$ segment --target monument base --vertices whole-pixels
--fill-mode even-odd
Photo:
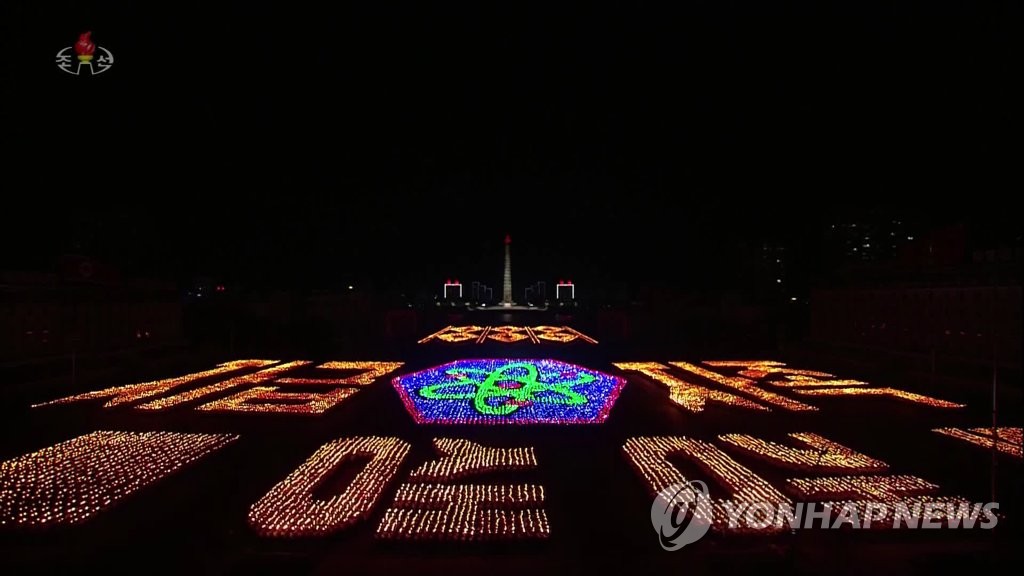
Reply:
[[[502,303],[495,307],[485,307],[473,306],[469,307],[469,310],[474,311],[487,312],[526,311],[531,311],[536,312],[549,310],[547,306],[526,306],[514,304],[506,304]]]

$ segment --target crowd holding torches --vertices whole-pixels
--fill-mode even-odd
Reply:
[[[528,339],[532,339],[526,328],[517,326],[497,326],[491,328],[488,332],[486,338],[497,342],[506,343],[513,343]]]
[[[686,362],[670,362],[671,365],[719,384],[743,393],[767,404],[790,411],[816,411],[816,407],[796,401],[763,389],[750,379],[743,377],[732,377],[723,375]]]
[[[779,374],[828,379],[834,376],[826,372],[788,368],[783,362],[763,360],[727,360],[723,361],[702,361],[706,366],[717,367],[741,368],[739,375],[752,379],[759,380],[771,374]]]
[[[536,468],[537,461],[532,447],[502,448],[486,447],[465,439],[435,438],[433,442],[435,449],[443,457],[425,463],[410,473],[408,479],[414,481],[448,482],[471,475],[500,470],[523,470]]]
[[[981,504],[972,503],[958,496],[933,496],[909,496],[890,501],[870,500],[843,500],[821,502],[822,506],[828,505],[836,517],[833,526],[846,509],[850,510],[855,520],[859,521],[861,527],[876,530],[896,529],[905,526],[917,527],[921,525],[935,527],[944,525],[955,527],[959,520],[969,516],[985,519]],[[968,523],[964,522],[966,528],[974,525]]]
[[[468,326],[448,326],[419,340],[418,344],[424,344],[435,340],[447,343],[458,343],[472,341],[482,343],[489,340],[508,344],[520,342],[529,339],[532,343],[537,344],[541,341],[556,343],[570,343],[578,340],[592,344],[597,344],[597,340],[569,326],[550,326],[546,325],[532,326],[517,326],[513,325],[493,326],[484,326],[470,325]]]
[[[750,505],[766,503],[776,507],[791,502],[788,498],[755,473],[740,464],[713,445],[699,440],[683,437],[635,437],[627,440],[623,448],[627,460],[642,479],[652,495],[657,494],[671,485],[690,481],[668,459],[670,455],[676,454],[686,457],[695,463],[700,470],[722,485],[729,493],[728,498],[717,498],[712,494],[712,518],[701,517],[694,520],[711,524],[713,530],[724,531],[728,528],[728,508],[743,504]],[[730,533],[756,532],[760,533],[781,531],[783,527],[779,522],[772,522],[762,527],[743,525],[728,529]],[[693,514],[701,514],[700,508],[695,508]]]
[[[806,448],[796,448],[779,444],[743,434],[722,434],[718,438],[727,445],[757,459],[763,460],[784,468],[824,473],[829,472],[864,473],[885,471],[888,467],[886,463],[872,458],[813,433],[791,433],[787,435]]]
[[[507,485],[444,485],[431,482],[448,482],[469,476],[498,471],[533,469],[537,464],[533,447],[502,448],[486,447],[463,439],[439,438],[432,442],[442,457],[425,463],[410,473],[409,482],[400,486],[393,505],[386,510],[377,530],[377,537],[384,539],[438,540],[468,541],[547,538],[550,531],[544,505],[544,490],[542,486],[529,484]]]
[[[0,463],[0,527],[41,528],[79,524],[114,506],[128,496],[234,441],[238,436],[227,434],[201,434],[166,432],[125,432],[97,431]]]
[[[914,476],[906,475],[898,475],[886,476],[872,475],[870,476],[849,476],[789,479],[786,483],[787,490],[799,498],[818,500],[830,499],[891,501],[906,496],[933,494],[938,491],[939,486]]]
[[[964,404],[947,401],[923,395],[887,387],[837,387],[835,388],[797,388],[793,391],[801,395],[819,396],[883,396],[892,397],[936,408],[964,408]]]
[[[361,387],[370,384],[378,377],[394,370],[401,366],[402,362],[345,362],[335,361],[322,364],[317,368],[326,369],[337,369],[360,370],[358,374],[341,378],[278,378],[272,381],[280,387],[259,386],[201,405],[197,409],[203,411],[254,412],[261,413],[283,413],[313,415],[320,415],[330,410],[359,391]],[[288,390],[290,386],[327,386],[332,387],[324,392],[299,392]]]
[[[436,339],[448,343],[456,343],[470,341],[476,341],[486,328],[482,326],[469,325],[471,326],[448,326],[419,340],[418,343],[423,344]]]
[[[391,508],[386,511],[377,531],[377,537],[385,539],[439,540],[467,541],[547,538],[550,532],[547,516],[542,506],[545,500],[543,487],[529,484],[509,485],[459,485],[407,484],[400,487]]]
[[[210,370],[193,373],[178,377],[114,387],[72,396],[34,405],[36,407],[96,399],[112,398],[103,405],[107,408],[133,403],[137,401],[166,393],[176,388],[194,383],[200,380],[217,376],[222,376],[228,373],[249,368],[261,368],[277,363],[277,360],[240,360],[221,364]]]
[[[712,389],[692,383],[670,374],[667,366],[654,362],[635,362],[631,363],[612,363],[616,368],[626,371],[636,371],[668,387],[670,401],[694,413],[703,411],[707,402],[717,402],[732,406],[754,410],[769,411],[770,409],[755,402],[730,393]]]
[[[705,365],[718,368],[740,368],[739,376],[727,376],[683,362],[672,362],[671,364],[720,384],[742,390],[764,402],[790,409],[802,410],[806,409],[780,403],[779,399],[794,402],[771,392],[755,393],[754,379],[774,386],[790,389],[797,394],[809,396],[888,396],[937,408],[960,408],[965,405],[888,387],[870,387],[866,382],[848,379],[839,379],[830,373],[790,368],[781,362],[761,360],[757,361],[730,361],[703,361]],[[783,379],[766,379],[772,375],[782,375]]]
[[[901,510],[871,511],[874,504],[917,504],[928,508],[927,514],[947,521],[968,502],[958,497],[936,496],[939,486],[911,475],[881,475],[889,465],[813,433],[789,433],[795,447],[744,434],[724,434],[717,438],[726,448],[780,468],[811,473],[848,475],[787,479],[779,490],[711,443],[679,436],[629,438],[622,447],[624,456],[653,494],[690,479],[668,460],[673,454],[685,457],[727,494],[712,495],[709,516],[700,518],[718,532],[726,531],[729,512],[735,505],[790,505],[794,499],[849,507],[868,515],[878,512],[879,528],[898,522]],[[237,439],[234,435],[161,432],[94,432],[0,464],[0,526],[45,527],[82,523],[144,487]],[[537,462],[533,447],[493,448],[464,439],[438,438],[432,442],[440,457],[413,469],[375,530],[378,538],[465,541],[549,537],[544,488],[534,484],[451,484],[469,476],[497,471],[535,469]],[[394,384],[417,421],[452,423],[574,423],[605,421],[624,380],[558,361],[521,360],[537,373],[529,378],[511,369],[501,378],[473,380],[470,375],[492,375],[503,366],[473,364],[513,360],[461,361],[396,378]],[[383,375],[402,367],[402,362],[326,362],[317,368],[361,371],[356,375],[329,378],[287,377],[283,374],[311,364],[307,361],[241,360],[184,376],[110,388],[55,400],[38,406],[104,398],[106,408],[131,404],[142,410],[163,410],[231,390],[233,394],[198,405],[200,411],[270,412],[322,415]],[[326,444],[252,506],[247,521],[259,535],[271,537],[319,536],[334,533],[369,517],[410,451],[409,444],[397,438],[365,437],[341,439]],[[638,372],[668,387],[670,401],[692,412],[702,412],[710,401],[753,410],[813,411],[818,409],[762,388],[765,383],[805,396],[887,396],[938,408],[958,408],[964,405],[855,380],[842,380],[824,372],[790,369],[778,361],[704,361],[711,368],[738,368],[738,375],[728,376],[682,361],[670,365],[728,389],[722,391],[673,374],[671,367],[654,362],[615,363],[618,369]],[[585,336],[566,327],[449,327],[422,340],[519,342],[525,339],[569,342]],[[1021,428],[937,428],[935,432],[1021,458]],[[370,458],[340,495],[313,498],[314,491],[346,461]],[[729,528],[729,533],[773,533],[786,527],[777,519],[759,527],[746,524]],[[177,389],[242,370],[258,370],[170,395]],[[298,386],[323,386],[324,392],[291,391]],[[496,413],[481,413],[480,389],[491,395],[482,408]],[[412,396],[428,385],[434,396]],[[582,415],[585,406],[597,411]]]
[[[222,364],[214,369],[174,378],[115,387],[73,396],[35,405],[63,404],[84,400],[110,398],[104,407],[113,407],[151,399],[135,408],[145,410],[165,410],[237,388],[245,388],[232,395],[202,404],[196,410],[259,413],[323,414],[354,394],[360,387],[368,385],[381,376],[402,367],[403,362],[347,361],[332,361],[321,364],[317,369],[336,370],[359,370],[355,375],[334,378],[288,377],[284,374],[312,363],[305,361],[297,361],[278,364],[276,360],[241,360]],[[264,369],[167,396],[150,399],[196,382],[248,368],[260,368]],[[331,387],[322,392],[294,391],[288,388],[296,386],[316,386]]]
[[[135,408],[146,410],[164,410],[211,395],[216,394],[235,388],[247,386],[253,386],[274,380],[282,374],[300,367],[312,364],[308,361],[293,361],[280,364],[263,370],[183,392],[173,396],[161,398],[139,405]]]
[[[593,344],[597,344],[596,340],[568,326],[550,326],[542,325],[529,328],[537,339],[550,342],[565,343],[581,340]]]
[[[994,447],[1000,452],[1016,458],[1022,458],[1022,427],[998,427],[994,429],[990,427],[980,427],[967,429],[948,427],[950,428],[939,428],[932,430],[939,434],[949,436],[985,448],[990,449]]]
[[[321,536],[339,531],[369,516],[386,488],[395,478],[399,468],[409,451],[409,444],[396,438],[365,437],[349,439],[339,439],[324,445],[298,468],[251,507],[249,514],[249,524],[260,535],[270,537],[284,537]],[[370,457],[369,461],[342,493],[326,498],[313,498],[313,491],[345,461],[355,457]]]
[[[240,392],[228,397],[212,401],[196,408],[201,411],[256,413],[283,413],[313,415],[320,415],[335,407],[346,399],[358,392],[359,388],[338,388],[325,393],[302,392],[287,392],[275,387],[255,387]]]
[[[366,386],[372,383],[378,378],[400,368],[405,363],[401,362],[355,361],[329,361],[319,365],[316,369],[331,370],[355,370],[359,372],[350,376],[335,378],[304,378],[284,377],[276,379],[276,384],[295,385],[319,385],[356,386]]]

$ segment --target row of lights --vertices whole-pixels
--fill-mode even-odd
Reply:
[[[316,369],[335,370],[356,370],[360,372],[347,377],[330,379],[324,378],[280,378],[275,381],[279,384],[305,385],[367,386],[372,383],[378,378],[394,371],[401,367],[405,363],[401,362],[355,361],[330,361],[319,365]]]
[[[790,479],[786,481],[785,490],[800,500],[824,502],[835,512],[845,506],[855,511],[862,520],[873,513],[871,528],[897,527],[903,517],[914,525],[923,518],[919,510],[924,506],[927,518],[952,524],[972,514],[976,517],[980,510],[958,496],[933,496],[940,486],[911,475],[844,476]],[[693,509],[694,521],[709,522],[718,532],[727,524],[728,509],[744,504],[775,509],[781,504],[791,504],[787,498],[754,473],[734,461],[711,444],[683,437],[640,437],[628,439],[623,448],[627,460],[642,479],[651,493],[658,494],[675,484],[686,483],[687,479],[667,458],[675,453],[688,457],[704,472],[725,486],[734,495],[731,500],[711,500],[711,519],[700,505]],[[842,467],[845,471],[870,472],[886,469],[885,463],[871,459],[815,434],[797,433],[789,436],[814,449],[826,450],[822,459],[826,464],[813,464],[797,450],[742,435],[721,435],[719,439],[778,465],[824,471],[832,467]],[[781,530],[785,525],[783,517],[776,517],[774,521],[748,522],[740,531],[757,532]],[[835,459],[828,458],[828,454],[842,455]],[[1010,437],[1018,434],[1011,428]]]
[[[471,340],[477,340],[485,329],[485,327],[473,325],[467,326],[448,326],[419,340],[417,344],[423,344],[436,339],[448,343],[454,343],[465,342]]]
[[[686,362],[670,362],[670,364],[684,370],[757,399],[766,404],[772,405],[789,411],[817,411],[816,407],[793,400],[772,392],[765,390],[748,378],[724,376],[720,374]]]
[[[97,431],[0,463],[0,526],[12,526],[22,528],[41,528],[79,524],[112,507],[130,495],[236,440],[238,436],[227,434],[199,434],[164,432],[125,432]]]
[[[545,510],[541,507],[546,501],[543,486],[527,484],[511,485],[463,485],[403,484],[399,489],[392,507],[386,510],[383,518],[377,529],[376,536],[383,539],[463,541],[526,539],[544,539],[550,536],[550,528]]]
[[[952,402],[889,387],[836,387],[834,388],[820,388],[808,389],[798,388],[794,390],[797,394],[816,396],[882,396],[891,397],[936,408],[952,409],[965,407],[965,404]]]
[[[401,367],[403,362],[346,361],[333,361],[322,364],[317,368],[332,370],[359,370],[357,374],[341,378],[300,378],[278,377],[284,373],[311,363],[307,361],[297,361],[277,365],[266,369],[186,391],[176,395],[152,400],[136,407],[145,410],[162,410],[236,387],[255,386],[231,396],[202,405],[197,409],[205,411],[264,412],[311,414],[322,414],[354,394],[358,388],[338,388],[325,393],[289,392],[282,388],[255,385],[270,382],[285,386],[330,386],[353,387],[368,385],[380,377]],[[279,362],[275,360],[239,360],[218,365],[214,369],[173,378],[115,387],[68,397],[37,405],[33,407],[95,399],[110,398],[104,407],[115,407],[162,394],[178,387],[188,385],[201,380],[248,368],[262,368]]]
[[[223,375],[230,372],[248,368],[260,368],[274,364],[278,360],[239,360],[220,364],[214,369],[189,374],[179,377],[113,387],[105,389],[72,396],[34,405],[32,408],[56,404],[65,404],[80,401],[108,398],[113,397],[103,406],[108,408],[131,403],[162,394],[177,387],[191,384],[202,379]]]
[[[458,343],[473,340],[479,343],[489,340],[504,343],[514,343],[529,339],[534,343],[540,343],[541,340],[556,343],[568,343],[580,340],[593,344],[599,343],[596,339],[568,326],[514,326],[508,325],[495,327],[470,325],[468,326],[448,326],[419,340],[418,344],[422,344],[436,340],[448,343]]]
[[[324,393],[302,392],[286,392],[276,387],[254,387],[230,396],[207,403],[198,407],[197,410],[217,412],[262,413],[280,413],[310,415],[320,415],[332,409],[360,390],[356,388],[338,388]]]
[[[746,377],[759,380],[770,374],[794,375],[818,378],[833,378],[832,374],[818,371],[795,369],[785,367],[785,363],[776,361],[762,360],[727,360],[723,361],[703,361],[702,363],[708,366],[714,367],[741,368],[740,375]]]
[[[905,497],[932,494],[938,491],[939,486],[914,476],[906,475],[876,476],[844,476],[790,479],[786,481],[787,490],[798,497],[817,500],[838,498],[844,500],[870,500],[880,502],[896,501]]]
[[[471,475],[500,470],[523,470],[537,468],[537,463],[533,447],[515,448],[502,448],[486,447],[466,439],[436,438],[432,441],[435,448],[442,458],[427,462],[410,473],[409,480],[418,481],[448,482]]]
[[[368,517],[387,487],[394,479],[401,464],[410,450],[409,444],[397,438],[364,437],[349,439],[340,439],[326,444],[252,506],[248,515],[249,524],[261,536],[290,538],[308,536],[321,536],[337,532]],[[370,457],[369,461],[342,493],[326,498],[313,498],[313,491],[345,461],[354,457]]]
[[[563,343],[568,343],[578,340],[582,340],[591,344],[598,344],[597,340],[583,333],[568,326],[547,326],[543,325],[530,328],[530,329],[538,339],[552,342]]]
[[[309,364],[309,361],[293,361],[280,364],[257,372],[236,377],[220,382],[189,390],[173,396],[161,398],[136,406],[137,409],[150,410],[165,410],[209,395],[216,394],[234,388],[246,386],[253,386],[274,380],[281,374]]]
[[[982,428],[969,429],[953,428],[939,428],[932,430],[937,433],[959,439],[981,447],[990,449],[994,446],[998,451],[1016,458],[1022,458],[1022,427],[997,427],[993,435],[993,428]]]
[[[728,490],[730,497],[726,499],[713,498],[710,519],[700,507],[694,508],[695,521],[709,524],[717,531],[723,531],[728,527],[728,508],[744,504],[769,504],[773,507],[790,502],[788,498],[755,473],[740,464],[712,444],[684,437],[635,437],[627,440],[622,449],[627,460],[643,480],[651,494],[658,494],[673,484],[689,482],[687,478],[667,459],[672,454],[684,455],[693,461],[703,472],[716,480]],[[780,531],[783,527],[776,522],[761,527],[745,526],[729,529],[731,533],[755,532],[759,533]]]
[[[256,413],[282,413],[312,415],[320,415],[332,409],[359,391],[361,387],[370,384],[377,378],[401,367],[403,363],[398,362],[346,361],[335,361],[322,364],[318,368],[340,370],[360,370],[358,374],[342,378],[277,378],[274,383],[285,386],[312,385],[343,386],[322,393],[285,391],[282,387],[255,387],[224,398],[207,403],[196,409],[203,411],[222,411]]]
[[[517,326],[497,326],[491,327],[487,334],[487,339],[502,343],[508,344],[518,342],[529,338],[532,339],[530,334],[526,328]]]
[[[739,367],[745,369],[739,373],[756,378],[761,378],[770,374],[783,374],[787,379],[767,381],[772,385],[790,388],[798,394],[812,396],[888,396],[936,408],[961,408],[966,405],[888,387],[872,388],[862,381],[843,379],[819,380],[819,376],[833,378],[829,373],[785,368],[783,363],[770,361],[704,361],[707,365],[717,367]],[[693,412],[702,411],[707,400],[717,401],[733,406],[763,410],[767,408],[753,402],[727,393],[709,389],[683,380],[667,373],[668,368],[656,362],[635,362],[631,363],[613,363],[619,369],[637,371],[669,387],[671,401]],[[794,411],[817,411],[816,407],[796,401],[763,389],[757,383],[745,377],[723,375],[686,362],[669,362],[674,366],[751,396],[768,404]]]
[[[820,380],[813,377],[801,375],[786,375],[785,379],[779,380],[771,380],[767,383],[777,387],[793,388],[802,387],[843,387],[866,386],[867,382],[849,379],[836,379]]]
[[[705,361],[704,364],[714,367],[725,367],[742,368],[740,375],[760,380],[768,375],[777,374],[786,376],[784,380],[769,380],[769,384],[782,387],[795,388],[797,394],[816,396],[842,396],[846,395],[859,396],[889,396],[937,408],[960,408],[964,405],[888,387],[876,388],[867,387],[868,383],[862,381],[845,379],[836,379],[834,375],[818,371],[787,368],[784,363],[773,361]],[[703,371],[701,375],[723,384],[736,380],[745,380],[718,375],[713,372]],[[677,361],[674,365],[690,370],[692,366]]]
[[[875,530],[897,529],[904,525],[918,527],[922,521],[934,522],[938,525],[948,524],[953,527],[952,521],[958,514],[962,518],[976,509],[975,517],[982,516],[979,504],[974,504],[960,497],[954,496],[912,496],[892,501],[882,502],[875,500],[850,500],[824,502],[834,511],[849,507],[860,522],[860,526]],[[865,520],[871,518],[870,524]]]
[[[770,409],[750,400],[726,392],[708,388],[688,382],[668,373],[669,367],[655,362],[634,362],[630,363],[612,363],[616,368],[626,371],[636,371],[668,387],[670,401],[691,412],[697,413],[703,411],[707,402],[719,402],[730,406],[763,411],[770,411]]]
[[[725,434],[718,437],[722,441],[748,455],[784,468],[824,473],[831,472],[844,472],[859,473],[880,472],[888,469],[888,464],[872,458],[813,433],[791,433],[787,435],[804,448],[795,448],[743,434]]]

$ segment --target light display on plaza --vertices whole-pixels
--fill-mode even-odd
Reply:
[[[721,368],[739,368],[738,377],[725,376],[684,363],[677,362],[672,364],[699,374],[719,383],[727,385],[731,382],[755,380],[775,386],[791,388],[794,393],[810,396],[886,396],[937,408],[961,408],[965,405],[888,387],[870,387],[868,383],[856,380],[838,379],[833,375],[825,372],[789,368],[782,362],[760,360],[756,361],[704,361],[705,365]],[[769,378],[781,374],[783,379]]]
[[[571,493],[534,481],[540,468],[534,446],[481,443],[472,437],[440,437],[414,451],[409,442],[392,436],[345,437],[324,444],[261,498],[248,500],[248,524],[257,535],[272,538],[325,537],[364,524],[357,532],[384,540],[454,541],[461,542],[549,538],[549,505]],[[680,436],[629,437],[621,448],[625,460],[653,496],[678,483],[703,479],[710,487],[710,508],[696,511],[719,534],[777,534],[793,526],[780,512],[760,523],[729,524],[745,511],[749,517],[799,504],[828,504],[839,522],[847,509],[874,517],[872,528],[889,528],[931,517],[948,526],[980,510],[961,497],[941,494],[940,485],[909,474],[889,474],[890,465],[811,431],[785,434],[720,434],[708,441]],[[237,435],[163,432],[94,432],[0,463],[0,528],[29,529],[78,525],[116,505],[126,497],[237,440]],[[561,360],[521,358],[458,359],[392,378],[392,386],[416,424],[476,425],[589,424],[606,422],[627,379]],[[325,414],[373,383],[403,366],[403,362],[238,360],[187,375],[78,394],[35,405],[46,406],[95,401],[107,408],[127,408],[133,417],[184,406],[205,413],[204,422],[225,422],[209,413]],[[638,374],[668,389],[668,400],[691,414],[669,414],[670,420],[716,418],[715,407],[738,408],[761,414],[754,426],[772,425],[770,416],[789,411],[789,422],[818,422],[830,403],[817,407],[800,401],[823,397],[871,395],[899,399],[927,408],[959,408],[962,404],[766,360],[722,360],[700,362],[615,362],[617,370]],[[528,344],[597,342],[570,327],[542,326],[449,326],[419,342]],[[1021,459],[1021,427],[934,428],[935,433]],[[487,435],[516,436],[515,430],[488,430]],[[434,455],[425,461],[419,455],[431,447]],[[394,402],[388,387],[376,390]],[[347,471],[355,478],[340,486]],[[339,409],[339,423],[350,415]]]
[[[694,375],[730,389],[754,400],[705,386],[692,379],[685,379],[670,373],[669,368],[656,362],[635,362],[613,363],[620,370],[639,372],[669,388],[671,401],[693,412],[701,412],[708,400],[736,407],[765,410],[770,406],[792,411],[818,411],[817,407],[800,402],[763,388],[765,384],[785,388],[787,392],[809,396],[874,396],[891,397],[935,408],[961,408],[965,405],[888,387],[871,387],[861,381],[837,378],[825,372],[787,368],[783,363],[772,361],[704,361],[705,365],[717,368],[740,368],[737,376],[725,375],[687,362],[677,361],[668,364]]]
[[[418,423],[465,424],[576,424],[604,422],[625,383],[625,379],[557,360],[503,359],[468,360],[464,359],[396,378],[392,381],[409,412]]]
[[[847,507],[852,514],[874,514],[872,529],[889,529],[900,526],[900,516],[912,524],[929,517],[952,526],[965,514],[977,516],[983,509],[958,496],[940,496],[938,485],[914,476],[876,474],[886,470],[885,464],[818,435],[800,433],[789,435],[806,446],[826,448],[819,462],[808,453],[749,436],[730,434],[720,436],[719,440],[734,448],[743,445],[743,454],[784,469],[797,469],[803,472],[824,474],[840,470],[854,475],[788,479],[784,484],[784,491],[802,503],[807,501],[828,504],[832,513],[838,512],[837,521]],[[651,494],[657,494],[671,485],[690,481],[669,459],[674,455],[686,458],[726,489],[732,498],[716,498],[712,491],[711,518],[699,519],[710,523],[713,530],[724,531],[729,517],[760,504],[774,508],[778,504],[790,505],[792,501],[759,476],[708,443],[684,437],[639,437],[628,439],[623,449],[626,458],[643,481]],[[790,525],[791,519],[779,515],[758,525],[729,527],[728,533],[777,531]]]
[[[766,390],[757,385],[754,381],[742,376],[732,377],[722,375],[686,362],[670,362],[670,364],[681,369],[702,377],[746,395],[755,398],[765,404],[792,411],[814,411],[818,409],[813,406],[805,404]]]
[[[502,448],[486,447],[466,439],[438,438],[433,440],[434,449],[443,457],[425,463],[410,473],[408,479],[414,481],[448,482],[468,476],[498,470],[523,470],[536,468],[537,461],[532,447],[518,448]]]
[[[719,440],[743,453],[784,468],[820,472],[864,473],[885,471],[888,467],[886,463],[866,456],[816,434],[810,433],[792,433],[787,435],[803,447],[795,448],[743,434],[727,434],[719,436]]]
[[[547,538],[550,532],[547,516],[542,506],[545,501],[544,490],[542,486],[524,484],[514,485],[473,485],[403,484],[399,489],[392,507],[386,510],[376,533],[379,539],[399,539],[467,541]]]
[[[295,361],[283,363],[254,373],[233,378],[182,392],[176,395],[153,400],[137,406],[136,409],[149,410],[165,410],[211,395],[218,394],[225,391],[246,386],[253,386],[272,381],[280,375],[300,367],[310,365],[310,361]]]
[[[422,344],[436,340],[447,343],[457,343],[471,341],[479,343],[488,327],[472,325],[466,326],[448,326],[419,340],[418,343]]]
[[[376,379],[401,367],[403,362],[346,361],[329,361],[317,366],[316,370],[357,370],[356,374],[340,377],[284,377],[286,373],[313,364],[308,361],[281,362],[270,360],[240,360],[219,365],[216,369],[163,380],[109,388],[34,405],[36,407],[99,399],[111,398],[104,406],[110,408],[129,404],[142,400],[149,400],[135,406],[136,409],[154,411],[165,410],[239,388],[243,389],[229,396],[200,405],[196,409],[202,411],[259,413],[279,413],[319,415],[336,406]],[[264,369],[150,400],[149,399],[202,380],[207,380],[236,371],[253,368]],[[322,392],[299,391],[292,388],[300,386],[324,388]]]
[[[893,476],[849,476],[791,479],[787,481],[787,490],[801,498],[818,500],[831,498],[856,500],[891,501],[900,497],[933,494],[938,491],[939,486],[917,477],[906,475],[897,475]]]
[[[939,434],[955,438],[983,448],[992,449],[993,447],[1000,452],[1016,458],[1022,458],[1022,427],[998,427],[994,429],[990,427],[981,427],[965,429],[949,427],[951,428],[939,428],[932,430]]]
[[[409,444],[396,438],[366,437],[350,439],[339,439],[323,446],[299,467],[251,507],[249,514],[249,525],[262,536],[290,538],[308,536],[322,536],[339,531],[367,517],[373,509],[385,489],[394,479],[410,448]],[[325,498],[314,498],[314,490],[345,462],[360,458],[370,459],[342,493]]]
[[[282,413],[314,415],[323,414],[359,391],[361,387],[370,384],[378,377],[393,371],[401,366],[402,362],[343,362],[335,361],[322,364],[319,368],[339,370],[359,370],[358,374],[342,378],[279,378],[273,381],[280,386],[274,387],[259,386],[242,391],[230,396],[201,405],[197,409],[203,411]],[[315,386],[330,387],[324,392],[298,392],[287,388],[295,386]]]
[[[579,340],[592,344],[597,344],[598,341],[583,333],[568,326],[555,326],[539,325],[541,326],[527,327],[527,330],[532,333],[537,342],[542,341],[560,343],[567,343]]]
[[[543,539],[549,537],[550,531],[546,512],[543,507],[545,500],[543,486],[529,484],[500,485],[492,484],[444,485],[458,479],[501,471],[534,469],[537,465],[533,447],[500,448],[483,446],[468,440],[442,438],[433,440],[434,447],[443,457],[425,463],[409,475],[408,482],[400,487],[393,503],[385,512],[376,532],[378,538],[393,540],[443,540],[466,541],[522,539]]]
[[[231,443],[238,436],[227,434],[196,434],[165,432],[123,432],[97,431],[0,463],[0,525],[18,528],[43,528],[79,524],[116,505],[130,495],[164,478],[185,466]]]
[[[755,410],[768,411],[768,408],[755,402],[730,393],[708,388],[683,379],[668,372],[671,368],[655,362],[635,362],[631,363],[613,363],[615,367],[621,370],[638,372],[668,387],[670,401],[692,412],[697,413],[703,411],[708,402],[714,402],[736,407]]]
[[[532,326],[515,326],[511,325],[497,326],[485,326],[469,325],[467,326],[448,326],[419,340],[419,345],[431,342],[460,343],[472,341],[481,344],[489,341],[512,344],[528,340],[535,345],[544,342],[564,344],[579,341],[597,345],[597,340],[569,326],[550,326],[546,325]]]
[[[694,518],[700,522],[710,524],[714,531],[725,531],[728,526],[729,510],[739,506],[769,504],[774,508],[791,502],[787,497],[762,478],[730,457],[712,444],[698,440],[684,437],[638,437],[628,439],[622,448],[627,460],[645,483],[651,496],[658,494],[673,484],[689,482],[692,478],[685,477],[681,471],[668,460],[671,455],[678,455],[693,461],[701,471],[711,477],[729,491],[726,498],[712,498],[712,518]],[[732,533],[755,532],[764,533],[780,532],[783,528],[783,524],[774,522],[759,528],[744,526],[728,530]],[[695,507],[694,513],[699,513],[700,509]]]
[[[525,328],[516,326],[497,326],[495,327],[489,327],[484,335],[484,339],[501,343],[510,344],[529,339],[536,344],[536,339]]]
[[[979,518],[984,526],[996,515],[984,509],[982,504],[975,504],[957,496],[905,496],[892,501],[870,500],[853,500],[827,501],[822,503],[828,505],[837,517],[844,514],[850,519],[860,519],[862,527],[874,530],[887,530],[907,526],[916,528],[920,526],[937,528],[943,526],[955,528],[962,523],[964,528],[973,527]]]
[[[965,407],[965,404],[952,402],[888,387],[877,388],[873,387],[838,387],[836,388],[816,388],[810,389],[798,388],[793,391],[799,394],[813,396],[878,396],[895,398],[935,408],[955,409]]]
[[[188,374],[183,376],[148,382],[119,386],[72,396],[34,405],[36,407],[97,399],[112,398],[103,405],[108,408],[132,403],[145,399],[164,394],[176,388],[194,383],[200,380],[225,375],[231,372],[252,368],[261,368],[277,363],[277,360],[239,360],[221,364],[210,370]]]
[[[358,373],[347,376],[336,378],[299,378],[283,377],[276,380],[277,384],[308,385],[366,386],[372,383],[378,378],[400,368],[404,363],[400,362],[352,361],[329,361],[321,364],[316,368],[324,370],[354,370]]]

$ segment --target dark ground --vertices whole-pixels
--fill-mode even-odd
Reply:
[[[323,417],[202,414],[188,408],[144,415],[129,409],[102,409],[95,402],[31,409],[28,404],[70,394],[67,383],[26,386],[8,383],[3,390],[3,417],[9,429],[0,442],[0,459],[5,460],[97,429],[232,432],[242,435],[238,443],[147,489],[81,527],[44,534],[0,534],[0,564],[4,573],[112,571],[236,574],[271,573],[506,573],[575,574],[628,571],[634,573],[692,570],[703,573],[755,569],[801,573],[925,573],[955,569],[989,572],[1008,571],[1011,551],[1019,536],[1020,462],[1000,455],[996,484],[1004,518],[996,531],[905,531],[874,533],[806,531],[775,538],[709,537],[676,553],[662,552],[650,526],[650,498],[619,452],[628,437],[653,434],[685,435],[708,440],[719,434],[739,431],[778,439],[784,432],[813,431],[889,463],[893,473],[913,474],[940,484],[943,493],[986,503],[991,487],[989,452],[929,432],[936,426],[982,426],[990,422],[990,388],[945,386],[929,390],[925,382],[904,380],[900,373],[885,374],[839,371],[841,375],[969,403],[964,411],[941,411],[889,399],[814,399],[821,412],[810,414],[755,414],[713,406],[695,416],[668,404],[661,386],[633,373],[607,423],[595,427],[416,426],[387,380],[378,381]],[[247,508],[324,443],[341,436],[394,435],[414,445],[402,473],[431,457],[430,438],[451,435],[500,446],[535,446],[539,467],[536,471],[490,475],[488,481],[521,480],[544,485],[553,537],[547,542],[455,546],[376,542],[371,535],[396,486],[387,492],[370,520],[330,538],[296,542],[262,541],[246,525]],[[514,344],[414,345],[414,341],[370,342],[311,360],[404,360],[400,374],[461,357],[554,357],[615,373],[610,362],[693,360],[752,357],[786,360],[786,354],[716,339],[703,342],[694,334],[662,337],[660,347],[648,339],[642,349],[623,343],[554,345]],[[196,354],[131,366],[98,382],[83,373],[76,388],[84,390],[190,372],[227,359]],[[739,461],[777,485],[784,476],[747,458]],[[1004,404],[1002,424],[1020,425],[1019,402]],[[540,313],[512,317],[513,323],[554,323],[552,315]],[[464,324],[506,324],[500,316],[467,314]],[[828,370],[834,367],[801,357],[798,367]],[[303,358],[299,350],[272,355],[286,360]],[[603,334],[577,326],[600,340]]]

